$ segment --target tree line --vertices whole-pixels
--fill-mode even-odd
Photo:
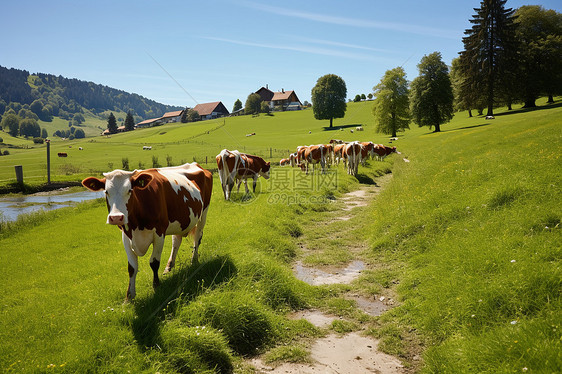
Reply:
[[[165,112],[182,109],[175,106],[164,105],[138,95],[90,82],[42,73],[31,74],[27,71],[12,68],[10,69],[0,66],[0,116],[12,108],[18,114],[19,109],[24,108],[32,112],[40,119],[44,121],[51,121],[53,116],[59,117],[72,121],[76,114],[83,114],[86,109],[97,115],[107,110],[119,110],[125,112],[130,112],[143,119],[161,117]]]
[[[562,14],[539,6],[522,6],[516,10],[504,7],[507,0],[483,0],[470,21],[473,27],[466,30],[463,40],[464,48],[449,68],[443,61],[439,52],[434,52],[423,57],[418,65],[419,75],[410,83],[406,78],[406,74],[402,66],[388,70],[373,89],[375,98],[373,109],[378,132],[390,134],[395,138],[397,132],[407,130],[412,121],[421,127],[428,126],[438,133],[442,124],[451,120],[456,110],[467,110],[472,117],[472,110],[477,110],[480,115],[487,109],[486,116],[493,116],[493,109],[499,106],[507,106],[510,111],[513,103],[523,103],[526,108],[536,106],[535,101],[541,96],[548,96],[548,102],[552,104],[554,96],[562,94]],[[330,120],[330,128],[334,118],[341,118],[345,116],[347,88],[342,78],[332,74],[320,77],[312,91],[312,102],[315,119]],[[363,96],[356,95],[355,101],[359,101]]]

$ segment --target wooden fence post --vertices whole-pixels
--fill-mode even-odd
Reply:
[[[15,167],[16,179],[17,183],[21,185],[23,185],[23,169],[22,165],[17,165],[13,167]]]

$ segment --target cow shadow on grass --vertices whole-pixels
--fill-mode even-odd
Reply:
[[[131,325],[136,340],[140,347],[152,347],[158,343],[160,322],[173,313],[179,304],[191,301],[197,296],[233,278],[237,272],[237,268],[228,256],[219,256],[194,265],[178,267],[167,275],[161,278],[161,283],[154,293],[145,298],[137,298],[134,303],[135,312],[136,316]]]
[[[373,177],[363,173],[357,173],[355,176],[359,183],[369,185],[376,185],[376,183]]]

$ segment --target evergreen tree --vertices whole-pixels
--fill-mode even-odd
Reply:
[[[111,112],[108,118],[107,127],[107,128],[111,134],[117,133],[117,128],[118,128],[116,119],[113,113]]]
[[[447,65],[442,61],[440,52],[436,52],[423,57],[418,65],[419,75],[413,81],[411,85],[411,111],[414,122],[420,127],[424,126],[435,127],[434,132],[440,132],[440,125],[451,120],[453,116],[453,92]]]
[[[462,71],[462,75],[472,83],[470,89],[475,92],[480,92],[484,94],[487,107],[487,115],[493,115],[494,100],[496,92],[495,85],[504,81],[508,70],[516,66],[517,46],[518,45],[515,34],[516,26],[514,22],[514,10],[510,8],[506,9],[505,4],[507,0],[482,0],[480,8],[475,8],[476,13],[470,21],[474,25],[469,29],[465,30],[465,37],[463,37],[464,50],[460,54],[460,67]]]
[[[330,129],[333,125],[333,118],[344,118],[347,107],[346,98],[347,94],[347,90],[345,82],[341,77],[333,74],[329,74],[323,76],[318,79],[316,84],[313,88],[311,94],[311,98],[313,106],[313,111],[315,119],[320,120],[330,120]]]
[[[242,109],[242,102],[238,99],[237,99],[234,104],[233,108],[233,112],[235,112],[241,109]]]
[[[402,131],[409,128],[410,119],[408,82],[406,79],[406,73],[402,67],[398,67],[387,71],[378,85],[373,88],[376,97],[374,102],[373,113],[377,126],[377,132],[386,134],[390,134],[395,138],[397,135],[397,131]]]
[[[124,123],[125,129],[125,131],[132,131],[134,130],[135,122],[132,114],[129,110],[128,112]]]

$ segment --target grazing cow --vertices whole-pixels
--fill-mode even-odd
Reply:
[[[369,159],[369,158],[373,158],[375,157],[374,148],[375,146],[373,142],[360,142],[360,143],[363,147],[361,150],[361,157],[360,161],[362,165],[365,165],[365,161]]]
[[[332,144],[324,144],[325,154],[325,160],[327,165],[330,165],[334,163],[334,145]]]
[[[244,161],[241,156],[240,152],[236,150],[232,151],[226,150],[228,149],[223,149],[216,157],[217,164],[219,172],[219,176],[225,199],[228,200],[230,199],[230,194],[234,185],[236,174],[241,163],[244,168]]]
[[[358,171],[358,165],[360,161],[361,157],[361,153],[363,146],[358,142],[357,141],[347,144],[346,144],[342,152],[344,158],[347,159],[347,170],[348,174],[352,175],[356,175]]]
[[[129,283],[126,300],[133,300],[136,294],[135,283],[138,266],[138,256],[145,256],[151,243],[153,247],[150,263],[154,275],[153,280],[153,287],[159,286],[158,271],[165,238],[166,235],[172,235],[172,251],[164,272],[168,272],[174,267],[177,252],[183,238],[189,234],[193,235],[194,245],[192,263],[198,262],[198,248],[201,242],[212,191],[212,176],[210,172],[201,168],[197,163],[188,164],[182,166],[132,171],[115,170],[105,174],[103,179],[92,177],[84,179],[81,183],[87,188],[94,191],[105,189],[105,193],[108,210],[107,223],[118,226],[122,232],[122,239],[128,259]]]
[[[239,192],[241,182],[244,182],[246,194],[249,194],[249,191],[247,183],[247,179],[253,179],[253,192],[255,193],[257,183],[257,179],[261,176],[265,178],[265,179],[269,179],[270,175],[270,162],[265,162],[265,160],[258,156],[251,155],[245,154],[241,154],[244,161],[244,167],[239,167],[236,175],[237,185],[237,192]]]
[[[495,117],[490,115],[488,116],[486,116],[485,119],[488,120],[495,119]]]
[[[246,193],[249,193],[247,183],[248,178],[253,178],[253,192],[255,192],[258,177],[262,175],[265,179],[269,179],[270,162],[265,162],[261,157],[241,153],[237,150],[231,151],[224,149],[216,157],[217,164],[219,171],[219,176],[226,201],[230,199],[230,195],[235,181],[237,182],[238,191],[242,180],[246,188]]]
[[[342,153],[344,148],[346,144],[344,143],[339,143],[334,146],[334,163],[335,161],[336,165],[339,165],[340,160],[345,160]]]
[[[302,157],[304,161],[305,171],[308,175],[308,168],[309,164],[311,165],[314,172],[314,165],[319,164],[321,165],[322,173],[325,173],[326,157],[326,150],[323,144],[318,145],[312,145],[303,148]]]
[[[143,150],[152,150],[152,147],[150,146],[143,146]]]
[[[343,144],[346,143],[342,140],[336,139],[332,139],[328,142],[331,144]]]
[[[290,154],[289,157],[291,167],[295,167],[297,164],[297,152]]]
[[[362,126],[358,126],[357,128],[356,126],[356,131],[363,131],[363,127]]]
[[[290,158],[283,158],[282,160],[281,158],[279,165],[282,166],[286,166],[291,164],[291,162]]]
[[[63,152],[59,152],[58,155],[58,157],[66,157],[68,156],[67,153]]]
[[[392,153],[396,153],[399,154],[401,153],[397,151],[396,147],[391,147],[385,146],[381,144],[376,144],[374,148],[374,152],[376,156],[376,158],[380,161],[385,160],[383,159]]]

